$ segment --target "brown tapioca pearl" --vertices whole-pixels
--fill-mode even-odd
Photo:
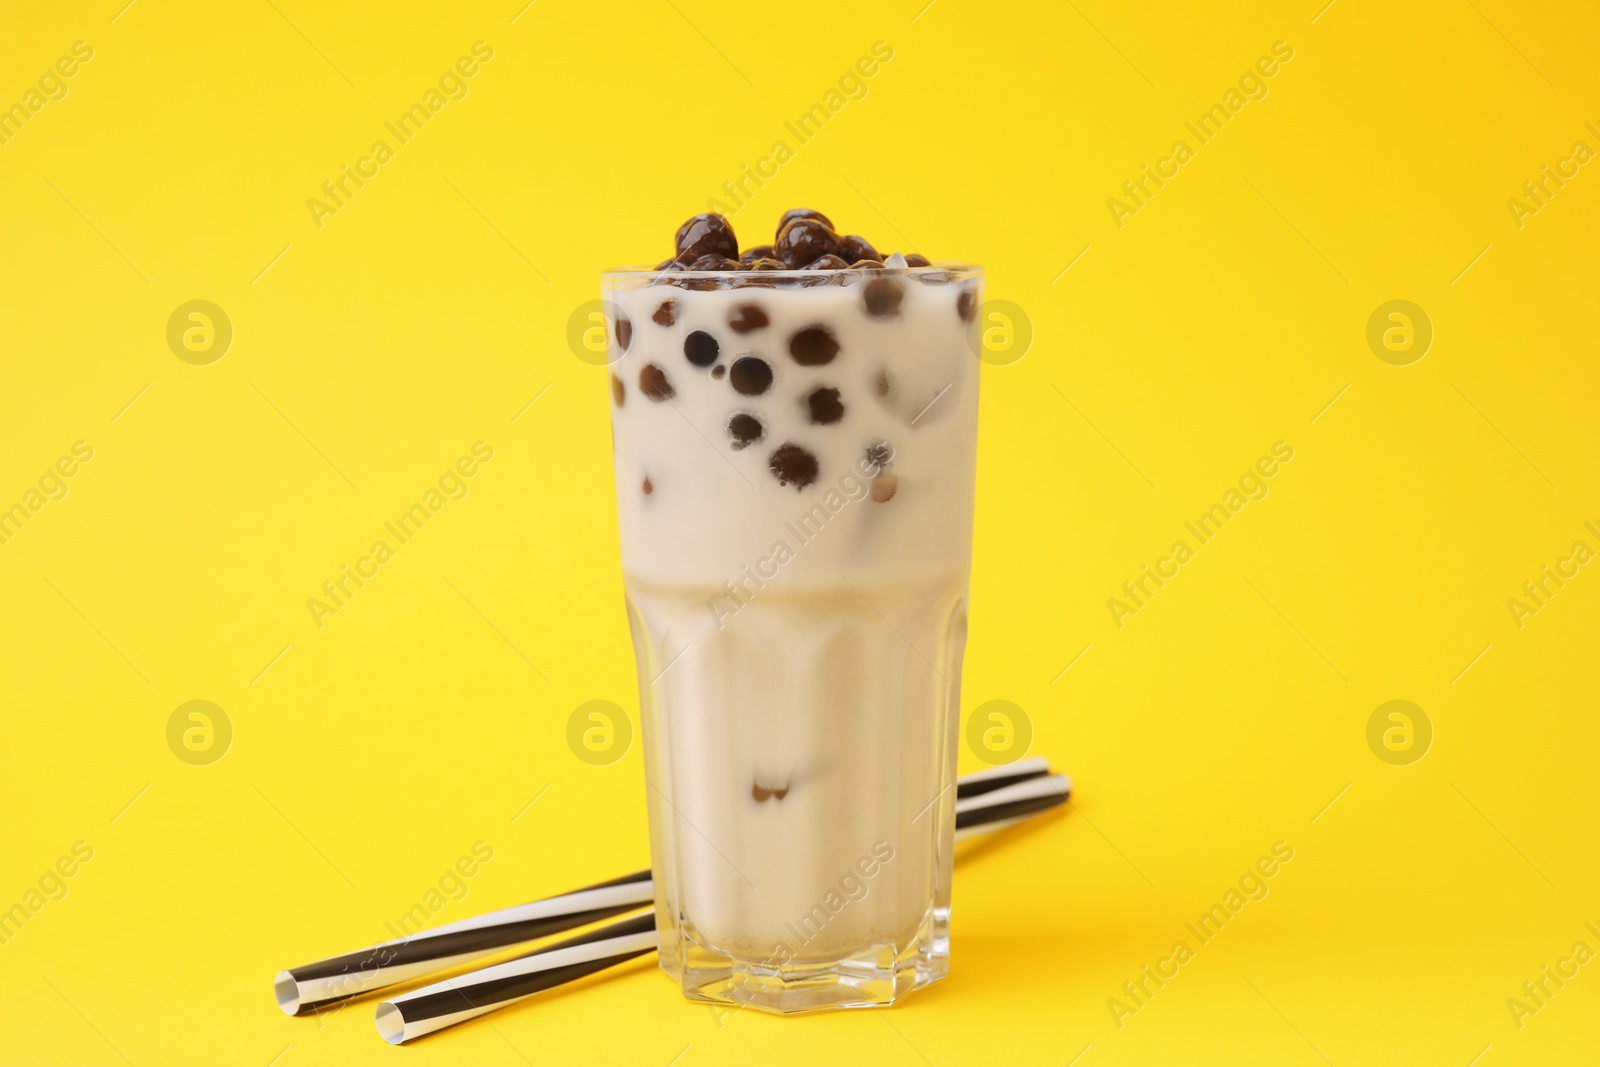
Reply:
[[[807,270],[830,271],[836,271],[848,269],[851,264],[838,255],[822,255],[808,264],[803,268]]]
[[[838,250],[837,238],[829,226],[822,222],[811,218],[798,218],[786,224],[780,232],[775,247],[779,258],[791,269],[799,269],[823,256],[836,254]]]
[[[862,291],[864,305],[869,315],[880,318],[892,317],[898,314],[904,298],[904,286],[895,278],[884,276],[877,276],[867,281]]]
[[[726,369],[723,365],[719,364],[712,368],[711,375],[713,379],[720,380],[725,376]]]
[[[874,384],[876,393],[878,397],[883,398],[887,397],[891,390],[891,382],[886,371],[880,371],[875,380]]]
[[[718,283],[714,280],[706,278],[688,277],[668,274],[666,284],[686,290],[697,291],[710,291],[718,288]]]
[[[741,270],[741,264],[737,260],[718,254],[709,254],[695,259],[689,266],[688,270],[697,271],[713,271],[720,272]]]
[[[927,257],[915,253],[904,255],[907,268],[918,267],[926,267],[930,266],[930,262]]]
[[[875,259],[863,259],[854,264],[855,268],[862,271],[873,270],[881,270],[886,269],[885,265],[882,261]]]
[[[779,271],[788,269],[782,261],[774,257],[764,257],[751,261],[748,265],[748,270],[761,271]]]
[[[685,262],[690,262],[702,256],[713,253],[736,259],[739,254],[737,241],[732,226],[724,216],[712,212],[691,217],[679,229],[675,237],[676,259]]]
[[[841,401],[839,388],[819,387],[806,397],[811,423],[825,425],[837,422],[844,416],[845,408]]]
[[[734,362],[729,373],[729,381],[735,391],[743,395],[756,396],[764,394],[772,385],[774,377],[771,367],[764,359],[752,356],[744,356]]]
[[[747,413],[737,413],[729,419],[727,430],[732,440],[731,449],[738,451],[760,440],[764,435],[764,427],[758,418]]]
[[[776,258],[776,252],[772,244],[753,246],[743,251],[739,256],[739,261],[747,266],[755,261],[765,258]]]
[[[654,488],[653,483],[647,474],[643,479],[642,490],[646,496],[653,494]]]
[[[751,303],[745,303],[737,306],[734,314],[729,320],[730,327],[738,334],[746,334],[758,329],[766,327],[770,321],[765,311],[758,305]]]
[[[614,373],[610,377],[612,394],[615,406],[618,408],[623,408],[626,396],[626,392],[624,384]]]
[[[898,486],[898,476],[892,473],[884,472],[876,476],[872,481],[870,492],[871,497],[875,502],[884,503],[889,501],[895,496]]]
[[[675,390],[662,368],[652,363],[646,363],[640,372],[639,386],[642,393],[652,401],[659,402],[668,400],[675,396]]]
[[[833,224],[828,217],[817,211],[810,209],[797,208],[786,211],[781,217],[777,226],[776,232],[780,234],[789,223],[798,219],[807,219],[819,222],[828,229],[833,230]]]
[[[694,331],[686,337],[683,346],[684,353],[689,362],[697,367],[706,368],[717,362],[720,350],[719,344],[715,337],[704,331]]]
[[[894,449],[887,441],[880,441],[868,446],[865,451],[865,459],[870,466],[880,472],[886,468],[892,463],[894,456]]]
[[[971,321],[976,309],[975,293],[970,289],[965,289],[958,295],[956,305],[959,316],[963,321]]]
[[[790,342],[790,352],[795,361],[804,366],[820,366],[831,362],[838,354],[840,346],[827,326],[815,325],[801,329],[792,336]]]
[[[881,258],[872,245],[863,238],[857,235],[849,235],[839,238],[839,255],[851,263],[855,263],[862,259],[877,260]]]
[[[792,443],[785,443],[773,452],[769,459],[769,469],[782,486],[793,485],[798,492],[816,481],[819,469],[817,458],[808,450]]]
[[[622,351],[626,351],[631,344],[632,332],[632,322],[624,316],[618,315],[615,322],[615,328],[618,345]]]
[[[674,325],[676,318],[676,302],[672,299],[664,300],[653,314],[652,319],[655,323],[667,327]]]

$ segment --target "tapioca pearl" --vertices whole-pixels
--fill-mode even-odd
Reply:
[[[748,264],[747,269],[755,271],[780,271],[788,269],[785,264],[774,256],[768,256],[754,259]]]
[[[880,472],[892,463],[895,455],[893,447],[886,441],[878,441],[868,446],[865,450],[865,459],[870,468]]]
[[[839,389],[830,387],[818,387],[805,398],[812,424],[826,425],[838,422],[845,414],[845,408],[841,401]]]
[[[773,452],[769,459],[769,469],[781,486],[793,485],[798,492],[818,480],[819,465],[816,456],[808,450],[792,443],[785,443]]]
[[[873,501],[880,503],[887,503],[895,496],[898,486],[898,476],[889,472],[882,472],[872,479],[870,494]]]
[[[887,371],[881,370],[876,377],[874,384],[876,395],[880,398],[887,398],[892,390],[892,385],[889,377]]]
[[[610,377],[612,394],[615,406],[619,408],[624,406],[626,396],[626,392],[624,384],[618,376],[613,373]]]
[[[672,299],[667,299],[661,303],[652,316],[652,320],[661,326],[668,327],[674,325],[676,318],[676,302]]]
[[[919,267],[926,267],[930,266],[930,262],[928,258],[922,255],[914,253],[904,255],[905,266],[914,268]]]
[[[720,380],[726,375],[726,369],[723,365],[719,364],[712,368],[711,375],[712,379]]]
[[[810,218],[797,218],[785,224],[778,236],[775,246],[779,258],[792,269],[800,269],[820,257],[838,253],[838,239],[830,227],[821,221]]]
[[[869,315],[880,318],[892,317],[899,314],[905,291],[903,285],[894,278],[879,276],[868,281],[862,291],[863,303]]]
[[[642,493],[647,496],[653,494],[654,488],[653,484],[649,476],[645,475],[642,485]]]
[[[746,334],[758,329],[766,327],[770,321],[768,315],[759,305],[752,303],[744,303],[737,306],[734,315],[729,318],[729,326],[738,334]]]
[[[963,289],[957,298],[956,305],[959,316],[963,322],[971,322],[976,309],[975,292],[971,289]]]
[[[804,269],[808,270],[829,271],[847,270],[850,266],[850,262],[839,256],[830,254],[821,256],[805,265]]]
[[[790,783],[786,782],[780,786],[768,786],[757,781],[752,783],[751,796],[758,803],[762,803],[770,799],[781,801],[790,793]]]
[[[753,246],[740,253],[739,258],[740,262],[745,265],[746,269],[761,269],[750,267],[754,262],[764,259],[776,260],[776,250],[772,244]]]
[[[854,264],[851,269],[834,276],[835,283],[842,285],[853,285],[865,279],[869,281],[876,277],[876,272],[884,269],[884,264],[876,260],[864,259]]]
[[[714,279],[699,277],[689,277],[678,275],[667,275],[667,284],[674,287],[694,291],[711,291],[719,288],[718,284]]]
[[[734,415],[729,419],[727,430],[732,440],[730,447],[735,451],[739,451],[761,439],[764,435],[764,426],[758,418],[750,414],[741,412]]]
[[[616,318],[615,329],[619,349],[625,352],[631,344],[632,332],[632,325],[629,319],[619,314]]]
[[[790,342],[790,352],[795,361],[804,366],[820,366],[830,363],[838,355],[840,348],[839,344],[828,327],[821,325],[815,325],[801,329],[792,336]]]
[[[741,270],[742,266],[738,260],[718,254],[713,253],[698,258],[691,262],[688,269],[692,271],[703,271],[724,272]]]
[[[708,368],[718,361],[720,346],[715,337],[704,331],[694,331],[687,336],[683,346],[684,354],[690,363],[701,368]]]
[[[712,213],[695,215],[681,225],[675,237],[676,259],[685,262],[690,262],[704,255],[713,254],[736,258],[739,254],[737,240],[731,225],[723,215]]]
[[[675,390],[663,369],[653,363],[647,363],[640,369],[639,386],[642,393],[649,399],[656,402],[666,401],[675,396]]]
[[[772,385],[774,377],[771,367],[764,359],[752,356],[743,356],[734,362],[729,372],[729,381],[736,392],[748,396],[758,396],[764,394]]]
[[[816,221],[831,230],[833,225],[828,217],[821,213],[812,209],[797,208],[787,210],[780,218],[776,231],[779,235],[789,223],[798,219],[807,219]]]
[[[860,260],[877,260],[881,258],[872,245],[863,238],[857,235],[847,235],[839,239],[840,256],[851,263],[855,263]]]

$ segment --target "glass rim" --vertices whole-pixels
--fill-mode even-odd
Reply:
[[[746,269],[725,271],[672,269],[657,269],[638,266],[618,267],[601,271],[601,278],[632,279],[677,278],[714,280],[723,279],[801,279],[811,277],[825,277],[853,272],[860,273],[920,275],[944,274],[948,275],[981,276],[985,269],[977,263],[950,261],[932,261],[929,266],[907,267],[858,268],[853,265],[833,270],[794,269],[774,270],[750,270]]]

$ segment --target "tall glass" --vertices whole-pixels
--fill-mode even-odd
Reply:
[[[947,973],[960,673],[966,633],[978,399],[977,308],[982,299],[980,268],[946,265],[870,272],[609,272],[602,277],[609,329],[615,471],[627,608],[637,660],[661,965],[692,999],[789,1012],[885,1005]]]

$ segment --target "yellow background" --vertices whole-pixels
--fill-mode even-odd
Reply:
[[[1590,963],[1519,1030],[1505,1002],[1600,923],[1595,646],[1600,578],[1592,562],[1519,630],[1505,602],[1600,523],[1594,318],[1600,177],[1593,162],[1518,230],[1505,202],[1600,124],[1592,9],[1504,2],[1169,5],[970,3],[735,5],[690,1],[380,4],[104,2],[12,5],[0,43],[0,102],[17,100],[79,39],[96,54],[0,153],[0,502],[9,507],[78,439],[96,454],[0,553],[3,641],[0,905],[19,900],[80,839],[95,855],[0,953],[0,1063],[645,1063],[870,1062],[1547,1064],[1593,1062],[1600,1037],[1600,964]],[[566,717],[591,698],[638,710],[617,562],[603,371],[574,358],[564,331],[607,265],[661,259],[677,224],[759,157],[879,39],[895,57],[734,219],[751,244],[790,206],[813,206],[880,244],[986,264],[990,294],[1026,308],[1037,337],[1022,361],[986,368],[965,714],[991,698],[1026,708],[1040,752],[1077,780],[1074,808],[965,860],[957,876],[953,978],[890,1011],[798,1019],[713,1016],[645,965],[399,1050],[380,1044],[367,1000],[320,1021],[282,1017],[268,991],[275,970],[375,941],[480,839],[496,851],[438,923],[640,867],[647,854],[640,753],[594,768],[566,748]],[[496,455],[429,527],[320,630],[304,604],[479,439]],[[1271,486],[1120,630],[1105,605],[1279,439],[1296,449]],[[456,100],[320,230],[305,205],[479,39],[496,51]],[[1296,854],[1220,936],[1120,1029],[1106,1005],[1280,839]],[[1281,39],[1295,58],[1122,229],[1105,205]],[[215,701],[234,724],[232,750],[211,766],[187,766],[166,745],[167,718],[189,699]],[[1419,363],[1391,367],[1366,346],[1367,317],[1392,298],[1425,308],[1436,337]],[[189,366],[166,346],[167,317],[191,298],[224,307],[236,336],[219,363]],[[1424,708],[1436,736],[1421,762],[1391,767],[1367,748],[1367,718],[1391,698]]]

